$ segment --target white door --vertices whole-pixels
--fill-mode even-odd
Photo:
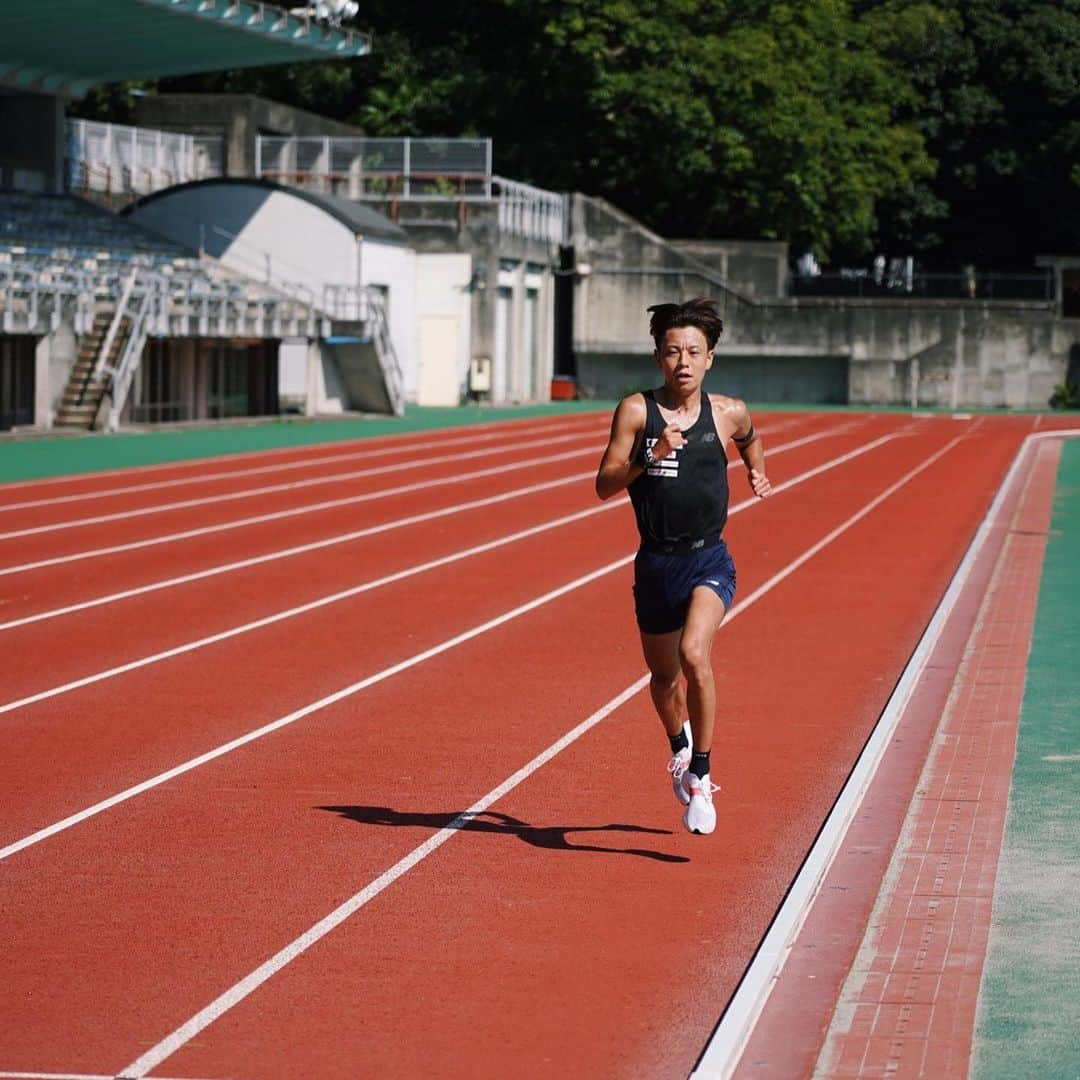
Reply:
[[[420,321],[418,404],[424,406],[455,406],[459,404],[461,395],[460,375],[462,364],[459,354],[460,342],[460,322],[456,316],[423,316]]]

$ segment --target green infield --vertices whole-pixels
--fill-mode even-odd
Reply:
[[[1080,1076],[1080,440],[1065,441],[1056,484],[1052,522],[1046,551],[1020,721],[1016,758],[981,994],[971,1076],[976,1080],[1075,1079]]]

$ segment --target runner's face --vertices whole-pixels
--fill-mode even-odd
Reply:
[[[682,327],[666,330],[660,349],[655,352],[657,364],[668,387],[674,392],[683,396],[693,393],[700,388],[705,374],[712,365],[713,354],[702,331],[695,327]]]

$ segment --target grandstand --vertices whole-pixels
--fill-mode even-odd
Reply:
[[[360,381],[368,396],[349,404],[378,411],[401,411],[401,376],[386,325],[383,294],[360,286],[316,295],[285,280],[259,280],[209,256],[196,244],[178,243],[67,192],[69,186],[101,187],[93,174],[73,175],[72,126],[86,143],[107,141],[116,152],[130,151],[126,176],[135,193],[185,178],[183,169],[207,169],[204,146],[196,156],[192,138],[65,121],[65,101],[104,81],[296,60],[366,55],[368,38],[262,2],[204,3],[181,0],[77,0],[7,5],[0,57],[0,426],[116,427],[122,422],[196,419],[278,412],[278,344],[289,339],[316,345],[336,338],[369,345],[360,361],[379,376]],[[75,34],[57,34],[63,22],[95,26],[95,49]],[[157,157],[175,167],[146,171],[145,160]]]
[[[297,236],[291,252],[282,250],[281,235],[292,230],[292,218],[282,211],[275,227],[250,228],[254,210],[238,213],[235,204],[246,185],[252,203],[257,186],[272,203],[283,190],[324,206],[331,216],[353,221],[364,240],[360,280],[343,264],[337,282],[363,284],[381,290],[389,302],[388,320],[407,400],[427,405],[457,405],[465,393],[503,403],[548,399],[552,384],[557,250],[563,239],[566,197],[496,174],[492,141],[485,138],[372,138],[309,113],[247,94],[163,94],[138,101],[138,118],[165,128],[68,123],[69,175],[74,192],[128,211],[149,227],[228,260],[232,268],[267,281],[272,276],[262,262],[310,263],[310,237]],[[391,268],[377,250],[390,232],[414,253],[415,275]],[[320,412],[356,398],[327,388],[319,397]],[[350,383],[350,373],[328,366],[323,382]],[[291,216],[305,216],[304,207],[294,203]],[[264,134],[268,125],[292,134]],[[164,221],[161,211],[166,204],[176,208]]]
[[[88,428],[100,419],[100,426],[116,429],[122,417],[141,419],[189,419],[179,402],[158,400],[149,383],[141,380],[140,360],[149,338],[261,338],[328,332],[328,318],[286,290],[266,288],[132,223],[71,197],[0,193],[0,257],[4,334],[54,333],[67,321],[78,338],[78,354],[66,383],[54,423],[61,427]],[[262,394],[258,411],[277,411],[276,398]],[[135,395],[131,406],[127,396],[134,387]]]

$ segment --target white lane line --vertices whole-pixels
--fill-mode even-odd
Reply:
[[[252,461],[290,453],[320,452],[331,448],[368,443],[383,446],[429,435],[437,437],[472,431],[481,432],[497,429],[511,435],[548,428],[541,418],[533,417],[526,420],[506,420],[440,428],[416,429],[379,435],[361,434],[351,437],[317,443],[303,443],[194,458],[187,458],[141,465],[122,466],[118,468],[0,482],[0,497],[16,489],[105,479],[120,476],[133,476],[172,469],[203,468],[231,461]],[[597,410],[574,415],[583,419],[602,416],[609,422],[611,413]],[[563,427],[561,422],[553,427]]]
[[[345,497],[191,529],[136,541],[102,547],[0,568],[0,577],[13,574],[27,572],[81,560],[121,553],[202,536],[246,526],[260,524],[425,489],[499,474],[522,468],[537,467],[599,450],[582,450],[556,455],[547,455],[540,459],[534,459],[461,474],[453,477],[419,482],[355,496]],[[859,421],[853,421],[786,445],[793,446],[838,434],[852,427],[859,426]]]
[[[589,447],[520,462],[515,462],[432,480],[421,481],[357,495],[319,502],[196,528],[102,548],[91,549],[27,563],[0,568],[0,577],[81,560],[140,549],[235,529],[381,499],[440,486],[446,486],[528,468],[536,468],[586,455],[594,455],[599,452],[597,447]]]
[[[575,590],[629,563],[634,556],[627,556],[604,566],[391,666],[172,768],[0,849],[0,859],[6,858],[57,833],[254,741],[458,646]]]
[[[276,730],[455,647],[632,562],[635,557],[631,554],[545,594],[512,610],[287,715],[121,792],[8,845],[0,850],[1,860],[97,814]],[[283,613],[231,630],[64,685],[0,707],[2,713],[45,699],[202,646],[279,618]],[[896,437],[894,432],[778,485],[774,490],[779,493],[855,458]],[[621,505],[626,501],[624,497],[581,512],[581,517]],[[756,504],[760,500],[749,499],[731,508],[729,518]]]
[[[280,472],[357,459],[368,461],[383,457],[396,455],[422,447],[427,450],[442,450],[449,447],[506,439],[506,432],[480,432],[472,435],[447,439],[435,442],[419,438],[389,446],[381,446],[345,453],[312,457],[296,461],[263,465],[251,468],[199,474],[166,480],[124,486],[0,505],[0,513],[10,511],[63,504],[118,495],[125,495],[186,485],[224,481],[268,473]],[[596,423],[574,429],[580,434],[597,434],[602,430]],[[553,433],[564,431],[568,425],[553,426],[549,428],[533,427],[527,431],[549,430]]]
[[[649,675],[645,674],[488,793],[439,831],[229,989],[121,1071],[123,1077],[138,1080],[185,1045],[259,987],[444,844],[474,818],[522,783],[563,750],[649,685]],[[907,474],[836,529],[767,581],[744,600],[734,605],[725,620],[725,625],[752,606],[815,554],[849,529],[889,496],[945,454],[962,436],[958,438]],[[626,565],[633,560],[631,556],[614,565]]]
[[[417,514],[308,543],[287,548],[189,573],[0,623],[0,632],[131,598],[137,596],[269,562],[311,552],[399,528],[464,512],[591,478],[594,474],[590,471],[516,489],[485,498],[462,503],[421,514]],[[840,429],[829,430],[769,448],[770,458],[826,437],[834,437]],[[741,459],[728,463],[731,471],[741,465]]]
[[[0,706],[0,715],[170,659],[195,651],[362,594],[408,578],[506,545],[611,509],[622,504],[617,501],[579,511],[503,537],[407,568],[338,592],[230,628],[49,689]]]
[[[433,569],[445,566],[473,555],[487,552],[528,537],[613,509],[626,499],[608,501],[477,546],[471,547],[308,602],[144,657],[0,705],[0,715],[47,700],[242,635]],[[896,437],[890,433],[847,454],[807,471],[775,488],[778,493],[871,450]],[[754,504],[756,500],[749,499],[731,509],[730,517]]]
[[[517,771],[361,890],[264,963],[119,1073],[122,1078],[142,1078],[159,1063],[173,1054],[226,1012],[448,841],[458,831],[523,782],[536,771],[648,685],[649,676],[643,676]],[[618,565],[625,565],[628,560],[621,560]]]
[[[461,513],[590,479],[595,475],[593,469],[549,481],[515,489],[496,495],[390,521],[305,544],[215,566],[80,602],[1,623],[0,632],[168,588],[315,551],[401,528]]]
[[[117,1080],[118,1073],[96,1074],[57,1072],[0,1071],[0,1080]],[[157,1076],[146,1080],[208,1080],[208,1078],[174,1078]]]
[[[431,456],[398,463],[344,473],[334,473],[312,478],[167,503],[158,504],[90,517],[72,519],[0,533],[0,541],[116,521],[124,521],[148,515],[220,503],[229,503],[239,500],[268,494],[305,489],[310,487],[341,482],[470,459],[479,458],[581,440],[586,435],[576,432],[571,434],[524,441],[503,447],[487,447],[450,456]],[[541,462],[550,458],[546,454]]]

